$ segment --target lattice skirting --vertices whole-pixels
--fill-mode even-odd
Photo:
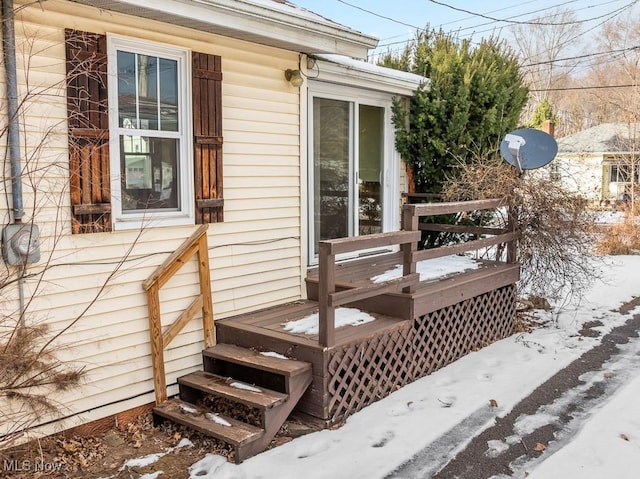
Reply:
[[[380,336],[369,338],[363,342],[332,350],[328,359],[329,392],[328,419],[332,422],[336,422],[386,396],[395,390],[454,361],[462,356],[512,334],[515,320],[515,287],[511,285],[500,288],[428,314],[414,321],[410,327],[400,327]]]

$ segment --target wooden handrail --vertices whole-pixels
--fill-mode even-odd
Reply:
[[[413,231],[395,231],[397,232],[379,233],[354,237],[350,237],[328,240],[323,242],[329,253],[334,255],[353,252],[360,250],[372,248],[379,248],[399,244],[409,243],[415,241],[419,241],[420,235]]]
[[[436,258],[501,244],[507,244],[507,262],[515,262],[517,233],[515,211],[509,207],[507,228],[495,228],[470,225],[444,225],[420,223],[420,217],[441,215],[499,208],[509,205],[505,198],[439,203],[404,204],[402,212],[402,231],[327,240],[319,242],[319,277],[318,290],[319,312],[319,343],[324,346],[333,346],[335,341],[335,308],[341,305],[400,290],[405,293],[413,293],[419,281],[417,270],[417,262],[422,260]],[[379,284],[369,284],[358,286],[340,283],[341,291],[336,291],[336,255],[371,248],[376,248],[400,244],[403,255],[402,277]],[[441,231],[492,236],[476,239],[468,242],[419,251],[417,245],[421,238],[421,230]]]
[[[336,292],[335,269],[336,254],[347,253],[369,248],[389,246],[399,244],[410,252],[421,236],[420,231],[400,231],[322,241],[319,244],[319,292],[318,296],[319,306],[319,343],[324,346],[333,346],[335,342],[335,306],[379,295],[403,287],[413,287],[419,280],[419,276],[415,272],[415,264],[410,265],[411,254],[405,254],[405,260],[403,266],[403,276],[399,279],[376,285],[370,285],[352,288],[346,291]]]
[[[432,216],[488,209],[492,209],[507,206],[506,200],[502,198],[497,199],[489,199],[469,201],[434,203],[406,204],[402,207],[409,210],[413,216]]]
[[[147,294],[149,318],[149,326],[156,405],[167,400],[166,379],[164,361],[164,350],[183,328],[201,310],[205,348],[215,345],[215,331],[213,315],[213,307],[211,291],[208,247],[206,234],[208,226],[206,224],[201,226],[152,273],[142,285]],[[182,266],[184,266],[196,253],[198,257],[198,269],[200,292],[183,313],[163,332],[161,322],[159,292],[161,287],[165,285]]]

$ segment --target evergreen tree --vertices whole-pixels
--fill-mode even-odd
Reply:
[[[556,123],[552,108],[548,100],[545,98],[537,105],[533,113],[533,116],[531,122],[531,128],[540,128],[545,120],[554,120]]]
[[[396,147],[406,162],[411,166],[417,192],[440,193],[447,177],[453,173],[459,161],[468,161],[474,158],[490,158],[496,156],[502,137],[517,126],[520,114],[527,100],[528,91],[524,84],[515,54],[504,43],[492,38],[484,40],[476,47],[467,40],[460,41],[447,33],[426,30],[418,32],[413,42],[401,54],[386,53],[378,64],[385,66],[412,72],[429,78],[429,82],[423,85],[410,100],[407,112],[399,101],[394,104],[394,122],[396,130]]]

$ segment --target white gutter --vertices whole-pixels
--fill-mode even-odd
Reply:
[[[317,60],[317,74],[315,78],[312,69],[307,73],[312,80],[334,83],[380,91],[392,94],[410,96],[423,84],[429,85],[429,79],[422,76],[369,63],[338,55],[326,54],[314,55]]]
[[[284,49],[311,54],[316,53],[337,53],[358,58],[367,58],[368,50],[377,47],[378,40],[374,37],[366,35],[288,3],[282,3],[270,0],[99,0],[70,0],[73,2],[92,6],[98,9],[118,12],[248,41]]]

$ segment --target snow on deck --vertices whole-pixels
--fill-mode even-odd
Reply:
[[[376,319],[369,314],[355,308],[337,308],[335,311],[335,329],[349,325],[356,326],[370,322]],[[283,329],[288,332],[311,335],[318,334],[319,330],[319,313],[315,313],[298,320],[283,323]]]
[[[477,269],[481,266],[480,262],[466,256],[451,255],[443,257],[420,261],[416,265],[416,270],[420,275],[420,281],[426,281],[440,278],[450,274],[459,273],[469,270]],[[369,279],[375,283],[379,283],[388,281],[402,277],[402,265],[396,265],[396,267]]]

